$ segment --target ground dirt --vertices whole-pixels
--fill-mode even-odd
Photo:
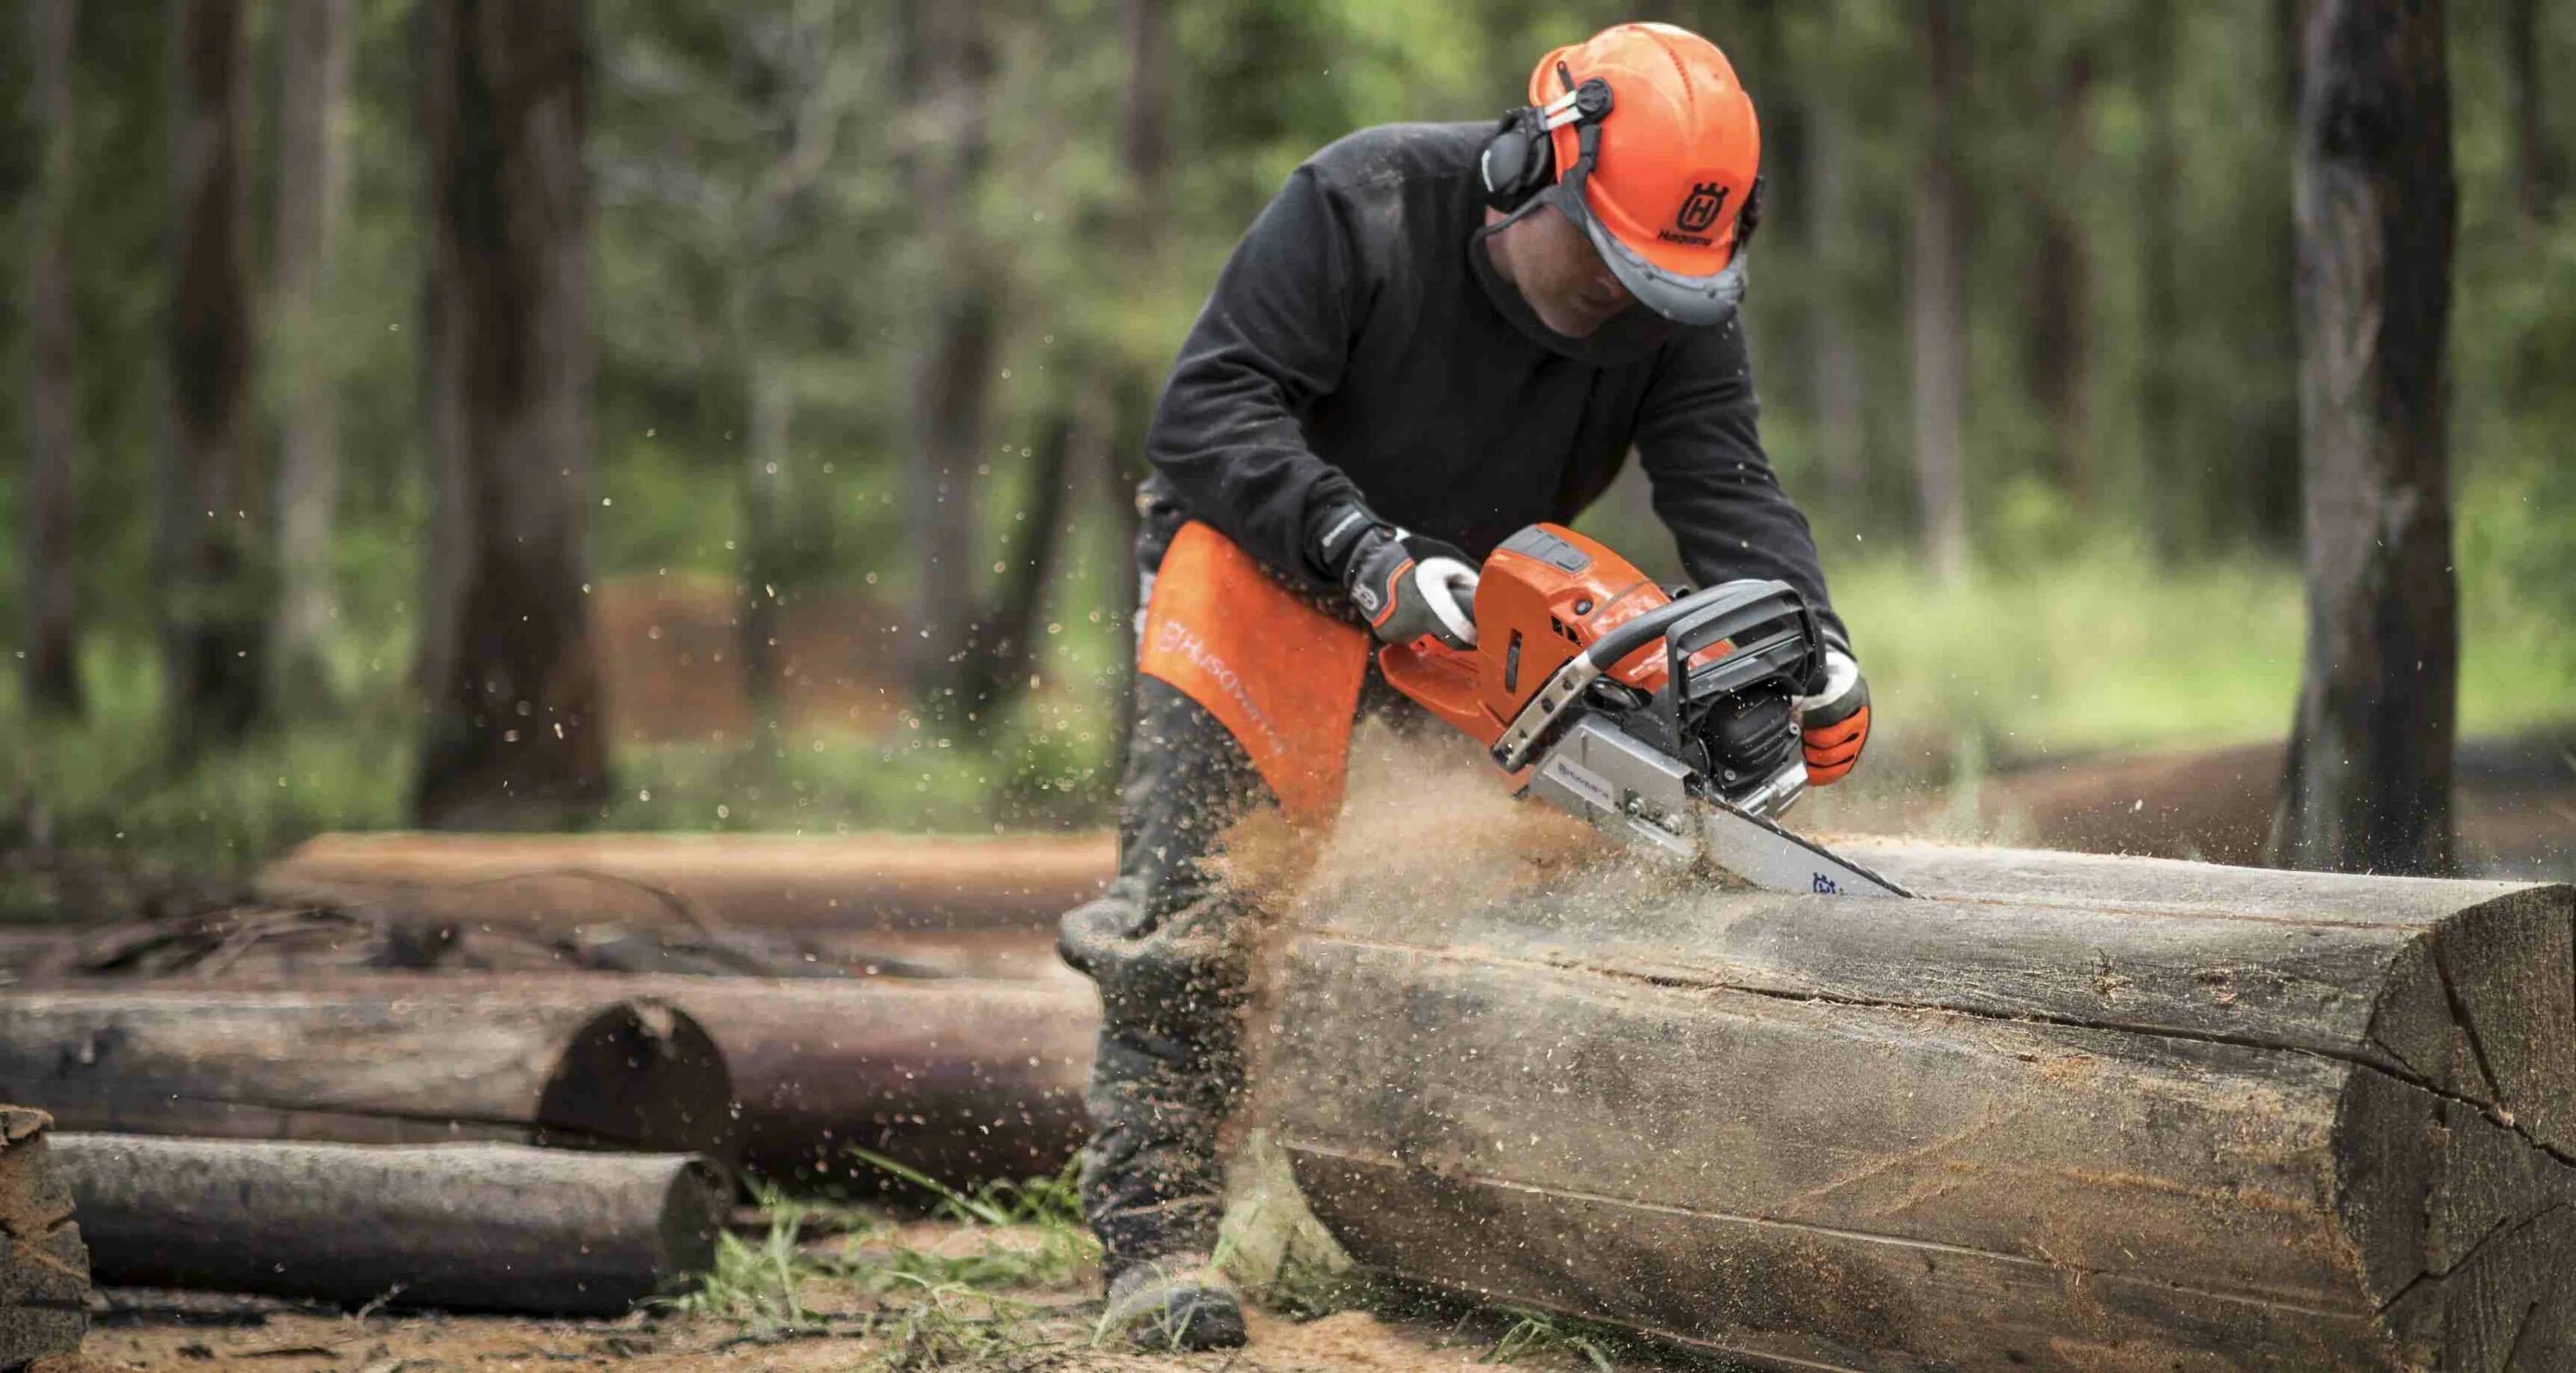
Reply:
[[[804,1317],[793,1323],[677,1311],[643,1311],[612,1321],[570,1321],[428,1313],[316,1311],[287,1304],[154,1293],[117,1293],[84,1344],[82,1373],[116,1370],[255,1370],[259,1373],[430,1373],[591,1368],[631,1373],[730,1373],[734,1370],[833,1373],[1145,1373],[1149,1370],[1195,1370],[1199,1373],[1459,1373],[1496,1364],[1560,1373],[1590,1366],[1581,1346],[1559,1332],[1493,1313],[1432,1315],[1349,1309],[1301,1318],[1254,1306],[1249,1348],[1184,1356],[1148,1356],[1094,1334],[1099,1309],[1097,1273],[1086,1266],[1053,1286],[996,1286],[934,1298],[872,1293],[864,1279],[808,1278],[800,1287]],[[991,1227],[919,1223],[903,1227],[905,1245],[958,1257],[995,1243]],[[943,1301],[955,1325],[917,1320],[924,1300]],[[985,1347],[957,1347],[961,1331]]]

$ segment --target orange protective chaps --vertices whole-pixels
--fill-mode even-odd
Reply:
[[[1303,826],[1323,826],[1338,812],[1343,794],[1349,741],[1371,647],[1368,631],[1329,616],[1271,577],[1252,557],[1204,522],[1191,521],[1176,533],[1155,577],[1139,643],[1139,670],[1178,689],[1212,714],[1242,746],[1290,821]]]

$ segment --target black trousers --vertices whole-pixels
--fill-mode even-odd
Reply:
[[[1105,1247],[1111,1271],[1142,1260],[1213,1249],[1222,1202],[1217,1135],[1243,1090],[1243,1013],[1249,974],[1248,923],[1240,906],[1204,866],[1215,843],[1237,819],[1277,800],[1225,727],[1179,690],[1157,679],[1141,677],[1121,794],[1120,871],[1105,893],[1062,918],[1061,955],[1099,987],[1103,1016],[1087,1103],[1095,1132],[1082,1154],[1080,1184],[1086,1214]]]
[[[1062,917],[1060,954],[1098,985],[1104,1013],[1086,1105],[1095,1130],[1082,1155],[1080,1184],[1086,1215],[1106,1248],[1109,1270],[1160,1257],[1214,1249],[1224,1185],[1216,1138],[1244,1090],[1244,1012],[1250,978],[1253,922],[1205,864],[1218,841],[1243,816],[1278,802],[1237,740],[1207,711],[1168,682],[1139,676],[1121,793],[1119,873],[1101,896]],[[1388,687],[1371,664],[1356,712],[1410,728],[1430,718]],[[1140,541],[1140,564],[1157,567],[1168,534]]]

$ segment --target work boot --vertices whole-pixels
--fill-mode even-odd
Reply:
[[[1215,1268],[1207,1254],[1184,1254],[1122,1267],[1109,1283],[1101,1333],[1123,1335],[1140,1349],[1152,1352],[1186,1352],[1242,1346],[1248,1338],[1241,1303],[1231,1281]]]

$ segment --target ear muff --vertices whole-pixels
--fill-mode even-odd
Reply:
[[[1738,214],[1734,230],[1732,252],[1738,254],[1743,252],[1757,228],[1763,212],[1765,179],[1757,175],[1752,182]]]
[[[1517,210],[1551,181],[1553,173],[1553,145],[1539,110],[1526,105],[1503,115],[1480,157],[1480,169],[1487,205],[1506,213]]]

